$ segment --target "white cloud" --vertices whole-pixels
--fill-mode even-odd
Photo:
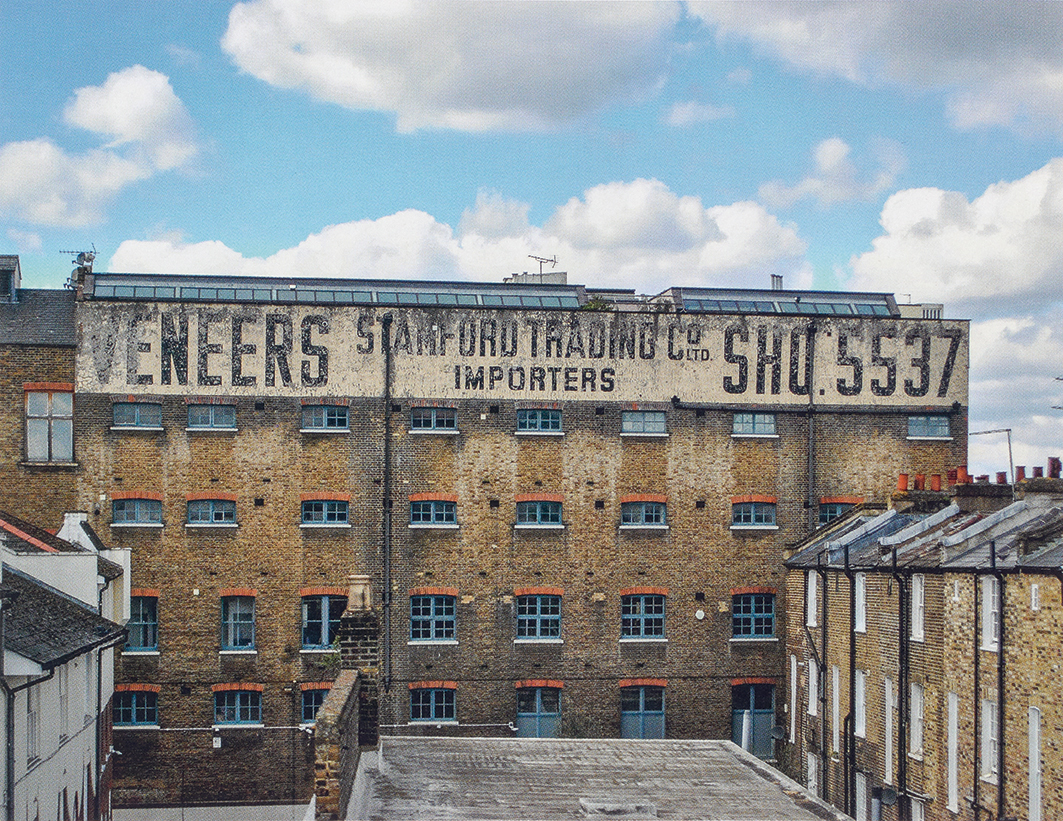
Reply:
[[[599,185],[558,208],[542,228],[527,223],[528,206],[493,193],[480,193],[474,206],[466,210],[457,231],[424,212],[409,210],[377,219],[332,225],[295,246],[264,258],[248,258],[216,241],[188,243],[175,236],[123,242],[109,261],[109,270],[260,275],[457,279],[497,281],[511,272],[531,269],[528,255],[556,256],[573,281],[600,287],[631,287],[645,292],[676,285],[768,287],[770,273],[786,273],[791,287],[808,287],[812,278],[803,257],[805,246],[793,226],[783,224],[755,202],[705,207],[697,197],[679,197],[656,179]]]
[[[971,430],[1011,428],[1016,464],[1044,465],[1048,456],[1063,453],[1063,412],[1051,410],[1053,405],[1063,405],[1063,384],[1053,378],[1063,374],[1063,334],[1057,318],[1063,305],[1063,245],[1059,240],[1063,216],[1063,161],[1062,157],[1018,180],[999,182],[971,201],[961,193],[928,188],[899,191],[886,201],[880,218],[884,233],[873,241],[871,250],[851,260],[854,276],[848,284],[855,289],[910,293],[915,301],[944,303],[946,316],[971,317]],[[983,474],[1007,468],[1006,439],[995,435],[970,439],[969,461]]]
[[[759,196],[769,207],[784,208],[806,198],[815,199],[823,207],[851,200],[872,201],[884,191],[892,187],[897,175],[905,167],[905,160],[899,146],[881,139],[874,147],[878,167],[866,178],[862,178],[857,166],[850,158],[850,146],[838,137],[831,137],[819,143],[814,150],[815,172],[789,187],[779,179],[760,185]]]
[[[42,250],[43,244],[40,235],[34,232],[28,232],[13,228],[7,230],[7,235],[10,241],[14,243],[16,250],[20,253],[30,253]]]
[[[961,128],[1000,126],[1063,130],[1063,3],[1011,1],[913,3],[891,0],[857,3],[772,2],[759,4],[690,1],[691,12],[716,27],[720,36],[749,40],[764,51],[799,68],[868,85],[888,83],[944,91],[954,126]]]
[[[908,189],[893,194],[885,203],[880,220],[885,233],[873,241],[872,250],[853,258],[854,287],[864,289],[882,288],[920,295],[921,300],[943,302],[955,309],[977,316],[996,316],[1026,313],[1047,297],[1058,297],[1063,280],[1063,245],[1060,241],[1060,227],[1063,223],[1063,158],[1058,158],[1021,179],[994,184],[971,202],[963,194],[932,188]]]
[[[251,0],[233,7],[221,44],[242,70],[274,86],[302,89],[316,98],[353,109],[395,112],[400,132],[430,127],[476,132],[503,130],[542,130],[569,121],[617,101],[645,96],[660,84],[668,55],[667,41],[682,10],[677,3],[597,3],[395,2],[352,3],[347,0],[322,0],[309,4],[298,0]]]
[[[67,123],[111,138],[109,145],[77,154],[68,152],[47,137],[0,145],[0,215],[21,219],[34,224],[75,227],[102,222],[105,208],[123,188],[161,172],[188,165],[198,152],[189,115],[173,91],[166,76],[137,65],[110,75],[103,86],[79,88],[63,113]]]
[[[717,106],[690,101],[671,105],[665,121],[671,126],[685,126],[702,122],[709,122],[733,117],[735,112],[731,106]]]

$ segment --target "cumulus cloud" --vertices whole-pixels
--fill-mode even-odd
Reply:
[[[13,228],[7,230],[7,237],[15,246],[16,250],[20,253],[28,253],[42,250],[43,244],[40,235],[34,232],[28,232]]]
[[[47,137],[0,145],[0,215],[11,216],[36,224],[55,226],[82,226],[101,222],[104,209],[124,187],[164,171],[187,166],[199,152],[191,119],[164,75],[137,65],[111,74],[103,85],[78,89],[64,110],[64,122],[111,139],[106,145],[77,154],[65,150]]]
[[[528,255],[557,256],[574,281],[600,287],[629,287],[649,291],[675,285],[768,287],[770,273],[787,274],[792,287],[808,287],[812,276],[803,258],[805,247],[794,226],[782,224],[757,203],[745,202],[707,207],[697,198],[678,196],[656,179],[599,185],[559,207],[542,227],[528,224],[528,205],[485,191],[463,215],[457,230],[420,211],[409,210],[377,219],[333,225],[292,247],[265,258],[246,257],[217,241],[187,243],[174,236],[122,243],[107,265],[111,270],[262,275],[454,279],[499,281],[504,275],[529,268]]]
[[[769,2],[751,9],[751,3],[692,2],[689,11],[714,26],[721,37],[745,39],[772,55],[799,68],[868,85],[895,84],[944,91],[952,121],[957,128],[996,126],[1045,129],[1063,133],[1063,20],[1063,3],[1018,3],[1002,0],[973,3],[948,2],[916,3],[889,1],[862,3]]]
[[[690,101],[671,105],[665,121],[671,126],[685,126],[703,122],[709,122],[734,117],[734,109],[729,106],[718,106]]]
[[[960,193],[929,188],[903,190],[889,197],[882,210],[881,221],[884,233],[873,241],[871,250],[852,259],[852,288],[911,294],[916,301],[944,303],[947,316],[971,317],[971,430],[1011,428],[1016,463],[1042,466],[1047,456],[1063,454],[1060,432],[1063,413],[1051,408],[1063,404],[1063,384],[1054,379],[1063,373],[1063,334],[1057,318],[1063,306],[1063,246],[1059,241],[1063,215],[1063,158],[1058,158],[1021,179],[996,183],[972,200]],[[1006,438],[1002,434],[971,437],[969,459],[983,472],[1003,469],[1007,466]]]
[[[897,176],[906,164],[902,151],[895,143],[879,140],[873,148],[878,167],[866,178],[862,178],[857,166],[850,157],[851,147],[838,137],[831,137],[819,143],[814,150],[815,172],[789,187],[779,179],[760,185],[759,196],[769,207],[786,208],[803,199],[814,199],[823,207],[851,200],[872,201],[884,191],[892,187]]]
[[[474,132],[546,129],[577,118],[613,102],[645,96],[658,86],[666,68],[667,42],[682,11],[677,3],[505,3],[456,0],[428,3],[386,1],[354,3],[338,0],[304,3],[293,0],[249,0],[233,7],[221,45],[243,71],[275,86],[300,89],[319,99],[353,109],[394,112],[400,132],[432,127]]]

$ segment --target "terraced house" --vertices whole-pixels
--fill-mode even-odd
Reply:
[[[899,472],[941,473],[966,461],[968,323],[940,318],[940,306],[899,305],[887,294],[671,288],[652,297],[517,276],[501,284],[95,274],[77,284],[73,447],[78,498],[96,527],[132,551],[133,619],[116,678],[144,701],[116,726],[116,802],[281,801],[308,796],[310,751],[305,731],[337,671],[335,638],[352,574],[368,574],[380,612],[379,721],[384,734],[536,735],[742,739],[765,758],[775,757],[772,728],[785,722],[784,548],[857,502],[885,498]]]

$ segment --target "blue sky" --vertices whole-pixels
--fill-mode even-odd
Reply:
[[[556,256],[572,281],[652,292],[674,284],[765,286],[779,272],[788,286],[888,290],[913,301],[944,302],[947,316],[972,318],[971,429],[1013,427],[1016,464],[1035,465],[1060,452],[1063,346],[1058,320],[1063,262],[1063,3],[854,3],[352,2],[348,0],[157,3],[144,0],[48,3],[8,0],[0,10],[6,48],[0,67],[0,251],[20,253],[26,286],[59,287],[71,269],[63,250],[97,247],[97,270],[498,280],[507,273],[536,267],[528,255]],[[985,473],[1007,467],[1006,440],[988,435],[971,439],[971,469]]]

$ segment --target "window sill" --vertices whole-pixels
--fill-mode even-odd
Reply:
[[[999,645],[983,645],[978,646],[981,651],[995,653],[999,652]]]
[[[238,431],[238,428],[232,427],[216,427],[202,426],[200,427],[186,427],[184,431],[191,433],[234,433]]]
[[[300,523],[299,527],[302,529],[350,529],[351,527],[350,523]]]
[[[455,523],[453,524],[438,524],[416,523],[410,523],[407,529],[416,530],[455,530],[459,529],[459,525]]]
[[[862,627],[854,627],[853,632],[857,634],[867,634],[867,630],[866,625]]]
[[[412,435],[434,435],[453,436],[460,435],[461,431],[456,429],[445,429],[424,428],[420,429],[409,429],[408,433]]]
[[[775,636],[741,636],[737,637],[733,636],[729,639],[731,643],[741,644],[746,643],[777,643],[780,639]]]
[[[348,428],[337,428],[333,429],[325,428],[301,428],[298,432],[305,434],[348,434],[351,430]]]
[[[513,530],[550,531],[561,531],[565,529],[567,525],[561,524],[552,524],[522,523],[517,523],[513,525]]]
[[[125,649],[120,652],[121,655],[126,656],[135,656],[139,657],[150,656],[159,656],[161,652],[157,649]]]
[[[564,640],[560,638],[532,638],[518,638],[514,639],[514,644],[518,645],[533,644],[541,644],[560,645],[564,643]]]
[[[163,528],[164,524],[160,522],[112,522],[109,527],[116,528],[136,528],[159,529]]]
[[[230,656],[239,655],[257,655],[258,651],[254,649],[223,649],[219,651],[219,655],[226,655]]]
[[[670,434],[666,433],[638,432],[626,432],[622,431],[619,435],[623,438],[668,438]]]
[[[525,430],[518,430],[514,432],[514,436],[525,437],[563,437],[566,433],[563,431],[547,431]]]
[[[185,528],[191,529],[214,528],[237,528],[241,525],[237,523],[186,523]]]
[[[908,441],[920,441],[943,442],[948,442],[953,441],[954,437],[950,436],[912,436],[910,435],[906,437]]]
[[[320,648],[303,648],[299,651],[301,655],[320,655],[338,652],[336,649],[329,647],[324,647]]]
[[[621,524],[618,529],[622,531],[665,531],[669,530],[669,525],[665,524],[661,525],[653,524]]]
[[[116,724],[113,725],[113,729],[117,731],[154,730],[160,730],[160,724]]]
[[[924,753],[921,751],[917,752],[908,752],[907,755],[908,758],[914,761],[923,762],[924,758]]]
[[[668,643],[668,639],[663,637],[621,637],[619,640],[620,643],[635,643],[658,644],[664,644]]]
[[[922,644],[925,643],[925,634],[923,635],[912,635],[909,637],[910,641]]]
[[[65,469],[76,468],[80,466],[79,462],[53,461],[24,461],[19,463],[21,467],[44,468],[58,468]]]
[[[260,722],[250,723],[241,723],[234,722],[230,723],[213,724],[211,729],[215,732],[223,730],[242,729],[261,729],[265,727],[264,723]]]
[[[780,438],[778,434],[768,434],[746,433],[732,433],[730,438],[737,439],[778,439]]]
[[[780,528],[776,525],[757,525],[733,524],[728,528],[733,531],[776,531]]]
[[[411,640],[407,642],[407,646],[455,646],[459,644],[458,639],[453,639],[451,640]]]
[[[997,785],[998,781],[997,777],[994,775],[990,775],[982,774],[979,776],[979,780],[987,784],[993,785]]]
[[[411,719],[410,724],[417,725],[429,725],[434,724],[438,726],[446,725],[453,726],[460,726],[456,719]]]
[[[117,432],[161,432],[165,430],[162,426],[111,426],[109,430]]]

